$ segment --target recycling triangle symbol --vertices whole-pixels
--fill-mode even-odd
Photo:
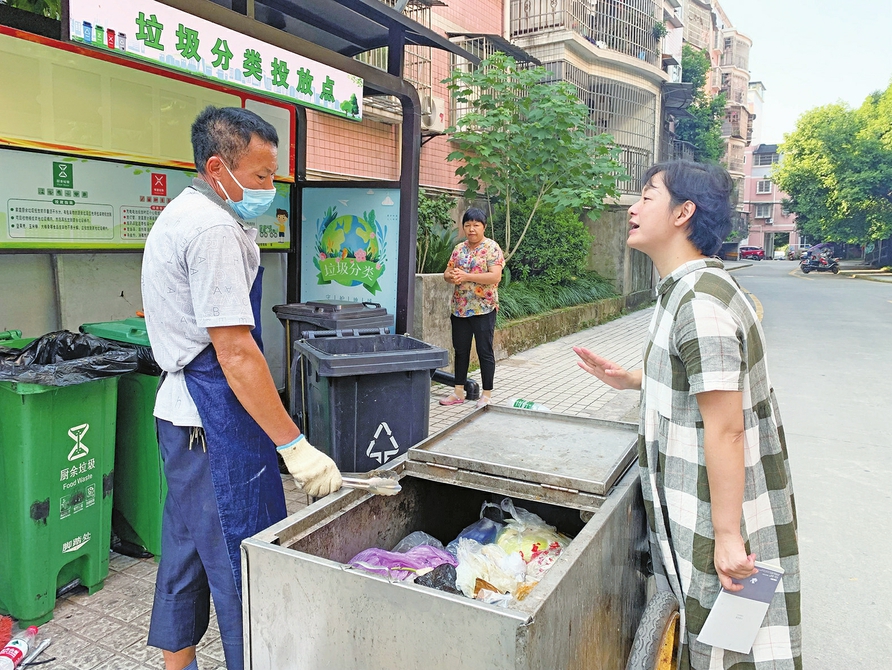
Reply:
[[[390,428],[386,422],[382,422],[378,427],[366,451],[367,456],[376,460],[380,464],[384,464],[399,453],[399,446]],[[389,439],[389,445],[384,439],[384,445],[376,450],[377,442],[381,436],[382,430]],[[392,449],[387,449],[388,446],[392,446]]]

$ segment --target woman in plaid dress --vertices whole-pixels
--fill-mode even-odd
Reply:
[[[700,670],[801,669],[801,646],[798,548],[795,510],[782,423],[767,371],[764,336],[752,307],[720,261],[712,259],[730,230],[732,180],[723,167],[674,160],[653,167],[646,173],[641,199],[630,208],[629,246],[649,255],[659,273],[658,299],[645,348],[643,369],[629,371],[582,348],[576,348],[581,367],[616,389],[641,389],[638,459],[658,589],[672,591],[680,604],[683,632],[679,667]],[[743,587],[732,582],[753,575],[755,560],[781,566],[785,573],[749,655],[714,648],[699,642],[697,637],[721,587],[733,592]]]

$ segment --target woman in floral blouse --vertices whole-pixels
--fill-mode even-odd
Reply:
[[[480,209],[472,208],[466,211],[462,219],[462,227],[467,239],[455,247],[444,274],[444,280],[455,286],[451,302],[451,317],[453,345],[455,352],[455,385],[454,392],[440,401],[440,405],[457,405],[465,402],[464,385],[466,381],[470,358],[471,340],[475,340],[481,372],[483,391],[476,407],[482,407],[490,403],[494,380],[495,364],[493,340],[498,302],[497,288],[505,261],[502,250],[494,240],[485,237],[486,214]]]

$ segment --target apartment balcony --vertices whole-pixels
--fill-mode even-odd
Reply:
[[[739,35],[731,33],[724,38],[724,47],[721,58],[721,66],[730,67],[734,67],[745,71],[749,70],[748,63],[750,51],[750,44],[748,40]]]
[[[733,137],[747,141],[749,134],[747,119],[741,114],[734,113],[727,116],[723,122],[721,128],[721,133],[723,137]]]
[[[695,155],[694,151],[695,147],[690,143],[682,140],[674,139],[671,142],[668,159],[671,160],[686,160],[693,161]]]
[[[640,60],[659,68],[662,56],[660,40],[654,33],[654,25],[663,23],[663,7],[653,0],[511,0],[510,19],[510,39],[514,40],[562,31],[572,31],[597,48],[620,53]]]

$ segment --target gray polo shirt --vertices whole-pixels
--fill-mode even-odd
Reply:
[[[207,327],[255,324],[248,294],[258,271],[260,259],[259,249],[255,241],[256,231],[238,217],[204,180],[195,178],[191,187],[187,188],[162,211],[147,237],[142,265],[142,294],[148,334],[156,361],[168,374],[157,395],[154,416],[180,426],[202,426],[200,417],[186,386],[183,368],[211,343]]]

